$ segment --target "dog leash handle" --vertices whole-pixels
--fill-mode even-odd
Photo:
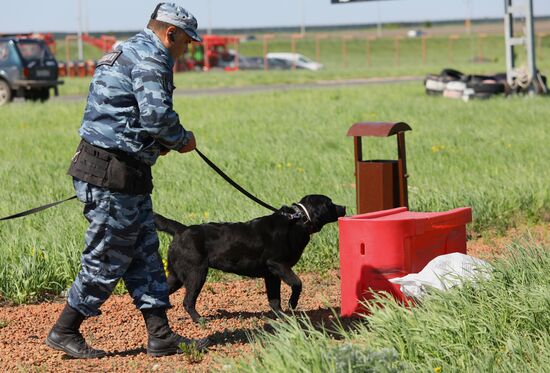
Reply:
[[[274,212],[278,211],[278,210],[253,195],[247,191],[228,176],[218,167],[201,152],[196,148],[194,149],[201,158],[219,175],[231,185],[238,190],[243,194],[258,204]]]

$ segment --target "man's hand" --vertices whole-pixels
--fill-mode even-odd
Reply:
[[[196,141],[193,132],[189,131],[188,130],[189,140],[186,145],[179,149],[178,150],[179,153],[184,153],[192,151],[196,148]]]

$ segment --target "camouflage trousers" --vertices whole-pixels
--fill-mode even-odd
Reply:
[[[150,195],[134,195],[112,192],[108,189],[97,187],[74,178],[74,185],[78,199],[84,203],[84,214],[90,225],[85,236],[85,247],[81,261],[81,269],[68,293],[68,304],[86,316],[95,316],[101,313],[99,309],[111,294],[121,277],[137,308],[141,309],[170,307],[166,277],[161,258],[158,252],[159,243],[154,221]]]

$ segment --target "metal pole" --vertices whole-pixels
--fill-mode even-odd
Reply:
[[[529,0],[527,5],[526,24],[525,34],[526,36],[526,44],[529,75],[531,83],[531,90],[535,89],[534,83],[536,79],[537,69],[536,69],[535,46],[534,28],[533,11],[533,1]]]
[[[472,4],[471,0],[466,0],[466,4],[467,10],[466,15],[465,26],[466,32],[469,36],[471,33],[471,22],[473,13],[472,10]]]
[[[506,49],[505,47],[506,57],[507,81],[510,86],[513,85],[515,74],[514,67],[515,69],[515,60],[513,48],[511,41],[513,37],[513,14],[510,10],[512,4],[512,0],[505,0],[505,41]]]
[[[212,1],[210,0],[208,0],[208,27],[207,34],[212,34]]]
[[[88,0],[84,0],[84,6],[83,10],[85,22],[84,25],[84,32],[87,34],[89,34],[89,28],[90,30],[89,23],[89,7]]]
[[[79,60],[83,60],[83,55],[82,34],[82,0],[78,0],[78,4],[77,5],[78,9],[78,13],[77,17],[78,21],[78,56]]]
[[[474,53],[474,38],[472,24],[473,14],[474,16],[473,5],[472,0],[467,0],[468,2],[468,20],[469,18],[468,27],[468,35],[470,51],[470,63],[474,63],[475,58]]]
[[[301,0],[301,35],[305,35],[305,0]]]
[[[378,37],[381,37],[382,35],[382,28],[380,10],[380,5],[378,1],[377,4],[377,33]]]

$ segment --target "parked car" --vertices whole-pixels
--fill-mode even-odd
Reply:
[[[286,59],[282,58],[267,57],[268,64],[268,68],[271,70],[285,70],[292,69],[292,62]],[[297,68],[301,68],[299,67],[297,66]]]
[[[313,61],[302,55],[290,53],[268,53],[266,58],[259,56],[246,56],[238,55],[238,66],[239,70],[260,70],[264,69],[266,60],[268,65],[268,70],[287,70],[292,69],[294,64],[297,69],[302,69],[317,70],[323,67],[323,65]],[[215,68],[230,69],[235,67],[235,56],[236,52],[234,50],[230,50],[218,60]]]
[[[58,95],[58,86],[64,82],[58,80],[58,66],[57,62],[44,41],[37,39],[4,36],[0,38],[0,106],[9,102],[15,97],[23,97],[30,100],[37,101],[46,101],[50,96],[50,90],[53,88],[55,95]]]
[[[239,70],[261,70],[265,68],[265,61],[264,57],[256,56],[246,56],[238,55],[238,66]],[[292,63],[286,59],[276,58],[267,58],[268,68],[270,70],[287,70],[292,68]],[[226,58],[219,59],[217,67],[222,68],[235,68],[235,52],[230,50]]]
[[[424,35],[423,31],[418,29],[412,29],[407,31],[407,37],[412,38],[416,38],[420,37]]]
[[[300,54],[296,53],[282,53],[276,52],[278,53],[268,53],[267,56],[268,60],[276,60],[288,62],[286,63],[290,65],[290,67],[294,66],[299,69],[315,70],[319,70],[323,68],[322,64],[314,61]]]

